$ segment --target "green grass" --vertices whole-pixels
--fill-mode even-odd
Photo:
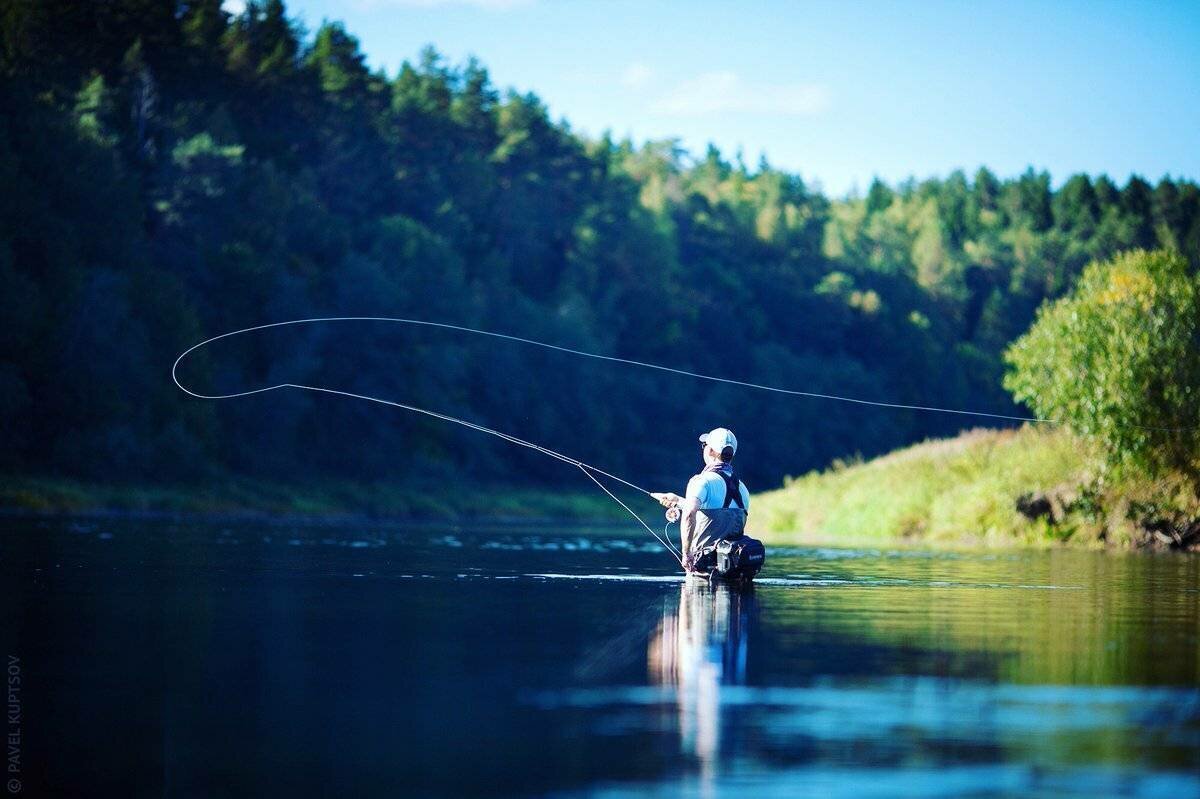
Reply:
[[[967,545],[971,544],[1034,545],[1051,543],[1072,535],[1021,515],[1015,508],[1018,495],[1066,484],[1083,485],[1093,479],[1095,457],[1088,447],[1066,431],[1055,428],[1026,427],[1019,430],[973,430],[952,439],[928,441],[864,463],[844,465],[785,481],[785,488],[757,496],[751,527],[769,541],[860,544],[910,542],[931,545]]]
[[[1200,499],[1195,484],[1180,472],[1151,479],[1131,471],[1119,474],[1104,470],[1097,446],[1057,426],[1027,426],[1014,430],[972,430],[952,439],[926,441],[864,463],[844,464],[786,481],[783,488],[756,496],[750,530],[770,543],[838,544],[843,545],[909,544],[927,547],[1041,547],[1065,545],[1089,547],[1162,547],[1163,539],[1155,540],[1151,527],[1193,531],[1200,520]],[[1017,510],[1017,498],[1036,491],[1054,494],[1060,513],[1057,519],[1026,517]]]

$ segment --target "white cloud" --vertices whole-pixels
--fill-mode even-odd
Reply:
[[[785,115],[812,115],[823,111],[829,103],[828,89],[818,84],[793,83],[775,84],[769,83],[749,84],[733,71],[719,71],[704,74],[681,84],[658,100],[654,107],[656,111],[670,114],[691,116],[733,112]]]
[[[622,73],[621,78],[621,82],[626,88],[633,89],[640,89],[646,86],[650,82],[655,72],[648,66],[640,62],[635,62],[628,65]]]
[[[390,6],[416,8],[441,8],[464,7],[494,11],[505,11],[532,5],[536,0],[354,0],[359,7],[372,8]]]
[[[240,15],[245,9],[246,4],[245,0],[222,0],[221,9],[233,15]]]

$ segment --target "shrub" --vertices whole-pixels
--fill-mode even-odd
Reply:
[[[1200,422],[1200,282],[1181,255],[1172,251],[1134,251],[1121,254],[1110,261],[1089,264],[1071,295],[1042,307],[1029,331],[1010,346],[1004,356],[1009,368],[1003,383],[1016,399],[1030,406],[1038,416],[1061,421],[1079,433],[1101,442],[1109,466],[1136,468],[1153,475],[1173,469],[1183,471],[1196,486]]]

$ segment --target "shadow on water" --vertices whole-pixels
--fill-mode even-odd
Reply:
[[[999,797],[1200,795],[1200,558],[1111,557],[1095,553],[964,554],[780,548],[752,591],[683,581],[663,553],[640,538],[539,529],[451,530],[379,526],[216,525],[120,520],[25,520],[0,518],[4,643],[23,668],[22,768],[27,795],[218,796],[950,796]]]

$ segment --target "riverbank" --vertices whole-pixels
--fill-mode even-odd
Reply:
[[[951,439],[927,441],[866,462],[836,464],[828,470],[786,480],[783,488],[757,495],[750,525],[755,533],[774,544],[909,545],[928,547],[1045,547],[1066,545],[1095,548],[1200,548],[1200,502],[1182,478],[1112,480],[1103,476],[1096,452],[1085,442],[1062,428],[1028,426],[1014,430],[973,430]]]
[[[407,520],[455,521],[482,520],[550,520],[607,523],[629,518],[625,511],[599,492],[565,492],[505,486],[466,487],[455,491],[426,489],[383,483],[331,482],[302,486],[230,477],[196,485],[103,484],[56,478],[10,477],[0,480],[0,509],[18,512],[61,514],[123,513],[239,517],[274,516],[316,518],[368,517]]]
[[[1096,451],[1067,431],[1050,427],[1029,427],[1013,430],[973,430],[955,438],[927,441],[866,462],[842,463],[786,482],[782,488],[755,494],[749,531],[773,545],[898,546],[929,548],[1041,548],[1058,546],[1125,549],[1200,549],[1200,501],[1181,478],[1149,480],[1102,478]],[[10,477],[0,481],[0,509],[19,512],[75,514],[112,513],[325,519],[360,518],[446,522],[517,522],[609,525],[633,522],[624,510],[599,492],[564,492],[523,487],[478,486],[452,491],[383,483],[332,482],[303,486],[229,477],[195,485],[101,484],[53,478]],[[659,518],[652,508],[643,518]]]

